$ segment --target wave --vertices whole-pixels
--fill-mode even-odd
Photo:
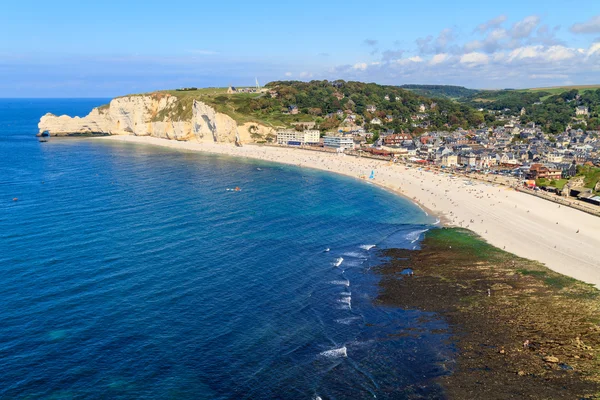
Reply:
[[[349,325],[353,323],[353,322],[361,319],[360,317],[356,316],[352,317],[350,317],[338,319],[337,319],[333,322],[339,323],[345,325]]]
[[[337,258],[333,263],[333,264],[335,267],[339,267],[342,263],[345,260],[341,257]]]
[[[338,302],[348,306],[348,308],[351,308],[351,296],[342,296],[338,301]]]
[[[336,281],[331,281],[330,284],[339,285],[343,285],[349,288],[350,284],[349,280],[334,280]]]
[[[363,245],[359,246],[360,248],[365,250],[368,251],[372,248],[377,246],[373,244],[374,245],[365,244],[367,245]]]
[[[422,233],[427,232],[427,229],[423,230],[420,230],[411,232],[406,235],[405,236],[405,237],[407,240],[411,240],[411,243],[413,243],[417,241]]]
[[[357,252],[347,252],[342,254],[345,256],[346,256],[359,259],[366,259],[365,255]]]
[[[345,346],[340,348],[324,351],[319,354],[319,355],[323,357],[332,358],[347,357],[347,350]]]

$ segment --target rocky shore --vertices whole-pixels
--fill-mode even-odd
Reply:
[[[600,330],[598,317],[600,309],[600,292],[592,286],[553,272],[539,263],[518,257],[490,245],[469,231],[457,228],[446,228],[429,231],[418,250],[391,249],[383,253],[390,261],[377,269],[382,275],[379,303],[439,313],[450,325],[457,349],[455,370],[441,378],[440,382],[446,390],[448,398],[457,399],[524,399],[595,399],[600,393]],[[406,268],[410,268],[413,273],[406,274]]]

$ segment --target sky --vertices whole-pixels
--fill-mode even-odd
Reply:
[[[291,2],[266,0],[257,2],[222,0],[217,1],[109,0],[88,2],[79,0],[21,0],[3,3],[0,17],[0,97],[106,97],[180,87],[252,86],[257,78],[261,84],[276,80],[344,79],[395,85],[408,84],[447,84],[486,89],[540,87],[567,85],[600,84],[600,0],[507,0],[492,2],[465,0],[394,1],[310,0]]]

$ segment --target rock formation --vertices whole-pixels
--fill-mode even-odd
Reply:
[[[190,140],[231,143],[236,142],[236,135],[241,142],[251,142],[250,126],[264,134],[275,133],[272,128],[253,123],[247,123],[239,127],[234,119],[227,115],[219,112],[201,101],[194,99],[180,99],[173,95],[159,94],[137,95],[128,96],[113,99],[108,106],[95,108],[85,117],[56,116],[50,113],[43,116],[38,125],[39,135],[46,134],[53,136],[82,135],[89,134],[124,135],[149,136],[175,140]]]

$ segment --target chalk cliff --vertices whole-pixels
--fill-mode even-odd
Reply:
[[[274,133],[273,129],[251,122],[240,126],[230,116],[218,112],[213,108],[199,100],[193,99],[182,100],[175,96],[163,94],[149,94],[122,97],[113,99],[108,106],[94,108],[86,117],[57,116],[49,113],[41,117],[38,127],[40,135],[46,133],[51,136],[60,136],[84,134],[131,135],[142,136],[149,136],[182,141],[191,140],[232,143],[236,141],[236,135],[242,143],[252,141],[251,132],[263,134]]]

